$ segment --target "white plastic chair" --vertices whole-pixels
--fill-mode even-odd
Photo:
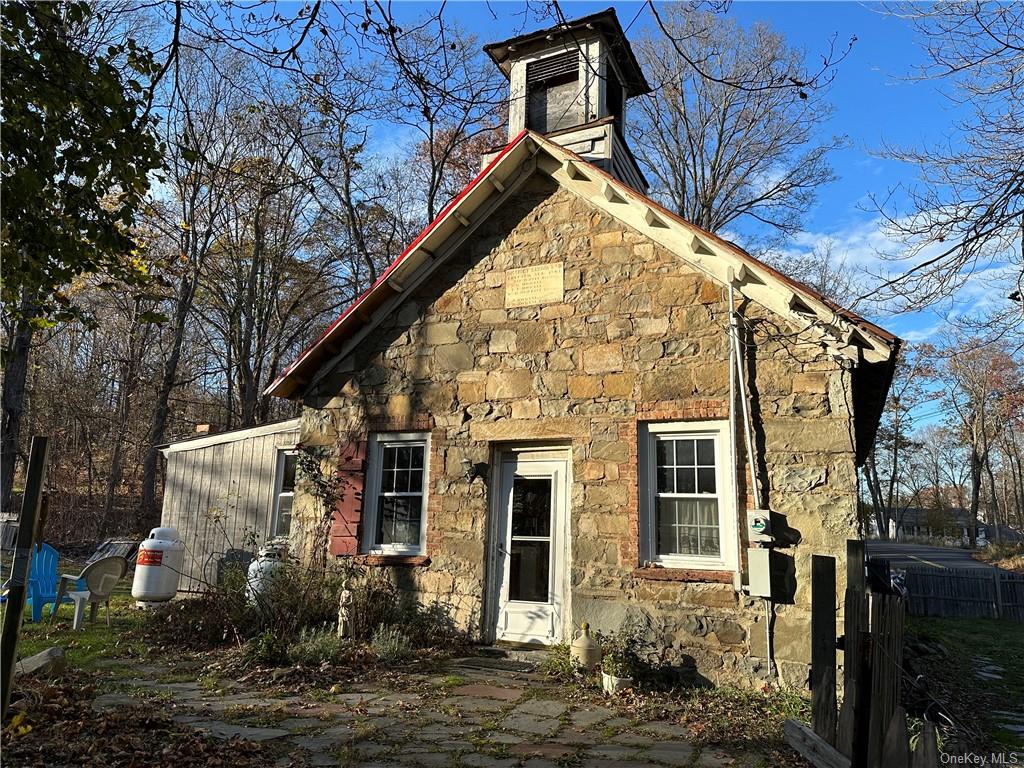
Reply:
[[[110,626],[109,602],[111,593],[127,570],[127,561],[121,556],[110,556],[98,560],[90,564],[82,571],[80,579],[85,582],[86,589],[81,591],[72,591],[67,594],[74,603],[74,611],[73,630],[80,629],[84,619],[85,607],[88,603],[91,607],[90,621],[95,621],[99,604],[105,604],[107,609],[107,626]]]

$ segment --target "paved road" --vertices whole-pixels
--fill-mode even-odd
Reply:
[[[931,566],[937,568],[968,568],[993,569],[990,565],[973,559],[969,550],[957,548],[939,547],[898,542],[878,541],[873,540],[865,542],[866,554],[871,557],[888,560],[892,567],[903,568],[910,566]]]

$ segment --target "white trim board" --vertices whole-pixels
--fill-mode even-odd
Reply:
[[[300,417],[289,420],[210,435],[206,437],[192,438],[168,444],[159,449],[165,456],[174,453],[195,450],[226,443],[273,434],[291,432],[298,432],[300,425]]]

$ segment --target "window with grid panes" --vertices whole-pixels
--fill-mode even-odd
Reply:
[[[277,483],[273,530],[273,536],[284,537],[290,534],[296,474],[297,458],[295,451],[278,451]]]
[[[721,556],[721,542],[717,493],[714,438],[665,435],[656,435],[655,441],[656,479],[657,483],[655,505],[656,555],[660,556],[671,555]]]
[[[675,423],[651,423],[643,425],[640,476],[642,480],[641,559],[668,567],[717,569],[736,569],[737,531],[730,473],[725,459],[728,455],[727,422]]]
[[[427,449],[428,441],[426,435],[378,435],[371,442],[369,470],[371,484],[365,529],[367,537],[367,550],[372,551],[403,553],[421,553],[423,547],[426,500]]]

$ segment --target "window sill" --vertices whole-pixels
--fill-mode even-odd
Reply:
[[[353,557],[354,562],[359,565],[370,566],[401,566],[426,567],[430,565],[431,561],[429,557],[424,555],[377,554],[364,554]]]
[[[633,570],[633,576],[641,579],[662,581],[681,582],[716,583],[732,584],[734,579],[734,572],[724,570],[710,570],[675,568],[659,567],[640,567]]]

